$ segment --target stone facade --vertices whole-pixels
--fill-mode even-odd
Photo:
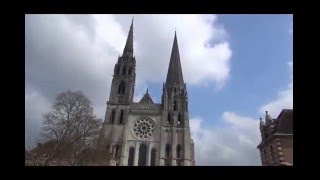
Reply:
[[[136,61],[133,55],[133,22],[132,22],[125,47],[122,56],[119,57],[114,69],[114,74],[111,87],[109,100],[107,104],[105,119],[99,138],[96,160],[99,165],[122,166],[186,166],[195,165],[194,154],[194,143],[190,136],[190,132],[188,106],[188,98],[186,86],[183,80],[182,71],[176,34],[175,35],[167,77],[166,81],[163,85],[163,90],[161,103],[154,103],[149,94],[148,90],[139,102],[133,102],[136,72],[135,74]]]
[[[272,166],[289,165],[293,165],[293,128],[292,124],[293,118],[293,109],[283,109],[279,115],[277,119],[272,119],[266,110],[265,122],[264,120],[263,122],[261,117],[260,120],[260,130],[262,139],[261,143],[257,147],[260,151],[261,160],[263,166]]]

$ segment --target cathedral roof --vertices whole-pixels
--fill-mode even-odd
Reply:
[[[277,119],[278,119],[278,127],[277,125],[276,133],[289,134],[293,134],[293,109],[283,109],[279,115]]]
[[[152,99],[148,93],[148,88],[145,94],[141,100],[140,99],[139,103],[150,104],[154,104]]]
[[[292,135],[293,133],[293,109],[282,109],[281,113],[279,114],[277,118],[272,120],[272,126],[266,127],[267,126],[263,126],[263,130],[264,128],[267,132],[268,130],[268,137],[260,143],[257,147],[258,148],[260,148],[264,141],[268,140],[269,138],[270,137],[274,135]],[[260,122],[262,122],[261,120]]]
[[[183,77],[181,65],[179,51],[177,39],[176,33],[175,33],[173,45],[171,55],[168,71],[167,75],[166,84],[167,86],[171,87],[175,84],[177,84],[179,86],[184,86],[184,82]]]

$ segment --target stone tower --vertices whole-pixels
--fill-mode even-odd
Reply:
[[[107,107],[105,115],[105,120],[103,125],[102,130],[99,136],[98,149],[98,155],[97,160],[104,165],[119,165],[120,162],[119,159],[121,156],[121,149],[122,145],[125,126],[130,108],[130,104],[131,104],[133,100],[135,81],[135,67],[136,61],[133,55],[133,19],[132,21],[124,50],[122,55],[119,57],[117,62],[114,68],[114,72],[110,92],[109,101],[107,101]]]
[[[175,34],[169,66],[167,75],[166,82],[163,86],[162,100],[162,104],[161,143],[160,165],[193,165],[193,144],[190,136],[190,132],[188,110],[188,100],[186,86],[183,79],[181,64],[177,39],[176,32]]]
[[[177,39],[176,32],[174,39],[168,71],[166,82],[163,84],[162,103],[155,103],[147,90],[142,99],[138,102],[133,102],[134,89],[135,85],[135,68],[136,62],[133,53],[133,19],[132,21],[126,44],[122,56],[119,57],[114,69],[114,73],[111,87],[109,100],[107,104],[105,119],[99,137],[96,156],[96,160],[99,165],[124,166],[172,166],[186,166],[195,165],[194,156],[194,143],[190,136],[190,132],[188,110],[188,97],[186,87],[183,78]]]

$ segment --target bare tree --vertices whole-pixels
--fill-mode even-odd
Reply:
[[[74,157],[68,157],[71,164],[73,164],[77,162],[80,153],[88,148],[90,144],[95,143],[102,124],[102,120],[96,118],[93,112],[93,108],[89,99],[83,95],[80,91],[74,92],[68,90],[68,91],[62,93],[57,96],[55,103],[53,106],[54,110],[44,115],[43,128],[43,133],[42,131],[43,139],[46,141],[54,142],[54,147],[49,149],[47,153],[47,158],[44,165],[48,165],[51,160],[56,159],[60,160],[61,157],[65,157],[70,154]]]

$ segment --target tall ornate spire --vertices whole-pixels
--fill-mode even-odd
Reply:
[[[133,56],[133,20],[134,20],[132,17],[132,21],[128,35],[125,47],[123,53],[123,55],[126,55]]]
[[[171,87],[175,84],[183,88],[184,84],[181,65],[179,52],[177,39],[176,32],[175,30],[174,42],[173,43],[172,51],[171,55],[170,62],[167,75],[166,84],[167,87]]]

